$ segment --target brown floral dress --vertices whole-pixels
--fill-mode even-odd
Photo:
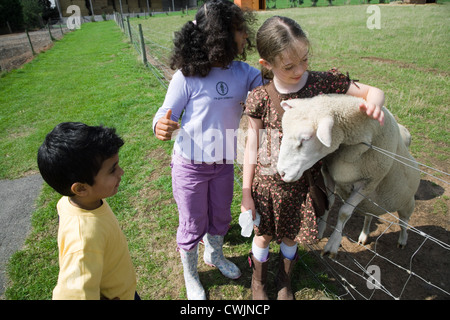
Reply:
[[[261,143],[258,152],[258,156],[252,188],[252,194],[257,212],[261,215],[261,222],[255,229],[255,235],[271,235],[279,244],[285,236],[300,243],[314,243],[317,239],[317,229],[316,218],[308,191],[308,186],[304,175],[297,182],[287,183],[282,180],[276,169],[280,144],[282,136],[282,128],[281,121],[282,117],[274,106],[264,86],[260,86],[254,89],[247,98],[245,112],[248,116],[262,120],[264,133],[260,138]],[[318,72],[310,71],[305,86],[297,92],[288,94],[279,94],[280,101],[298,98],[309,98],[320,94],[339,93],[346,93],[350,85],[351,79],[333,69],[327,72]],[[320,175],[321,162],[319,162],[310,170],[313,177]]]

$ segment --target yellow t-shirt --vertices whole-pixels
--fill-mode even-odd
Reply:
[[[53,291],[53,299],[97,299],[104,298],[111,299],[130,300],[134,299],[136,287],[136,279],[135,272],[130,256],[126,239],[111,209],[105,200],[99,208],[90,211],[81,209],[72,205],[67,197],[62,197],[57,205],[59,217],[58,242],[59,252],[59,262],[60,270],[57,284]]]

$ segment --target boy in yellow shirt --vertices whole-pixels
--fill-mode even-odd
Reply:
[[[130,300],[140,298],[136,293],[136,278],[126,239],[111,209],[105,199],[117,193],[123,171],[119,164],[118,150],[125,142],[115,133],[115,129],[98,126],[89,126],[82,123],[66,122],[56,126],[46,137],[38,152],[38,164],[42,177],[49,185],[63,196],[57,204],[59,219],[58,239],[60,271],[57,284],[53,291],[53,299],[111,299]]]

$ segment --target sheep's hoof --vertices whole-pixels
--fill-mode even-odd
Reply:
[[[397,246],[397,248],[401,249],[405,249],[406,245],[407,244],[402,244],[398,243]]]
[[[329,258],[333,260],[335,260],[337,255],[337,253],[329,252],[331,251],[325,251],[325,250],[321,252],[321,256],[323,257],[328,255]]]
[[[359,245],[363,245],[363,247],[366,243],[368,238],[367,235],[363,234],[361,234],[358,239],[358,240],[357,244]]]

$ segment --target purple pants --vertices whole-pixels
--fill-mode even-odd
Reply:
[[[204,163],[198,164],[194,164],[174,154],[171,165],[172,169],[172,186],[174,198],[177,204],[179,213],[179,224],[177,232],[177,241],[178,247],[184,250],[191,250],[196,246],[206,233],[223,236],[227,233],[231,219],[231,204],[233,196],[234,170],[233,164],[208,164]]]

